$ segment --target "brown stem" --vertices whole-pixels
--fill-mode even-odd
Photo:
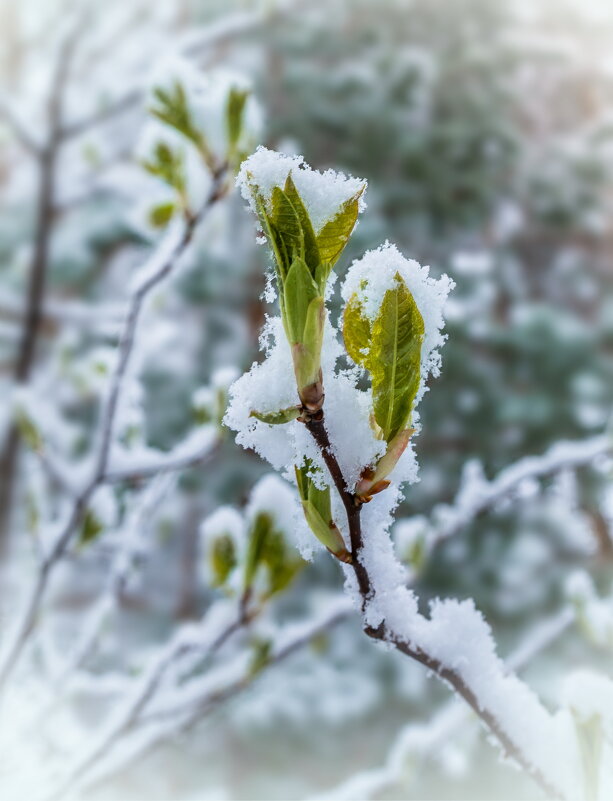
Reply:
[[[519,746],[509,737],[493,714],[482,706],[474,692],[464,681],[460,675],[426,653],[404,641],[387,628],[383,621],[377,628],[365,625],[364,632],[373,639],[390,643],[398,650],[423,665],[452,687],[463,698],[498,741],[504,753],[519,764],[526,773],[538,784],[548,797],[555,799],[563,798],[558,789],[551,785],[545,776],[531,764]],[[360,518],[362,505],[358,498],[348,489],[325,428],[323,410],[316,415],[312,416],[305,415],[304,423],[318,445],[346,511],[351,544],[352,564],[362,599],[363,612],[373,593],[373,589],[369,574],[360,557],[363,546],[363,537]]]

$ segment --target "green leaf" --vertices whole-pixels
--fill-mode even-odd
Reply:
[[[363,311],[363,307],[358,295],[354,294],[350,299],[346,306],[343,318],[343,336],[347,353],[355,363],[368,368],[368,355],[370,350],[372,333],[370,321]]]
[[[177,151],[173,151],[165,142],[161,141],[156,144],[152,159],[142,161],[141,166],[149,173],[159,178],[180,193],[184,193],[186,185],[184,167],[183,154]]]
[[[309,408],[323,399],[322,389],[318,386],[321,382],[321,351],[323,340],[325,316],[325,309],[324,298],[316,297],[311,302],[307,310],[302,341],[292,344],[292,355],[299,394],[304,404]]]
[[[154,88],[154,96],[157,104],[149,109],[150,113],[165,124],[173,128],[194,144],[207,164],[211,166],[214,161],[203,134],[194,123],[192,117],[184,87],[176,81],[174,86],[168,91],[160,87]]]
[[[372,342],[368,362],[372,378],[374,416],[388,443],[407,425],[420,381],[420,360],[424,329],[423,319],[413,298],[401,276],[397,273],[395,288],[387,290],[372,329]]]
[[[285,194],[290,203],[291,203],[298,218],[301,232],[301,250],[300,255],[305,261],[312,275],[315,276],[315,272],[320,262],[320,257],[314,230],[307,210],[298,192],[290,172],[287,177],[284,189]]]
[[[103,526],[91,509],[87,509],[84,516],[78,541],[81,546],[91,543],[96,539],[103,530]]]
[[[272,654],[272,642],[268,639],[256,638],[252,644],[253,650],[250,661],[249,668],[249,676],[254,677],[268,665]]]
[[[302,231],[298,215],[293,205],[283,190],[276,186],[272,190],[271,198],[272,210],[270,217],[271,228],[276,234],[277,243],[283,266],[286,272],[294,260],[303,256],[304,251]]]
[[[359,211],[359,200],[364,190],[363,187],[358,193],[344,203],[337,215],[325,224],[317,236],[316,240],[319,251],[320,259],[333,265],[336,263],[346,245],[355,226]]]
[[[300,416],[301,411],[299,406],[293,406],[288,408],[282,409],[276,412],[259,412],[253,409],[250,413],[250,417],[253,417],[262,422],[272,425],[281,425],[296,419]]]
[[[149,220],[152,225],[157,228],[165,227],[170,221],[176,209],[175,203],[171,202],[167,202],[154,206],[149,213]]]
[[[219,587],[224,585],[237,564],[237,558],[235,545],[232,537],[228,534],[222,534],[217,536],[211,546],[209,556],[211,568],[211,572],[214,577],[214,587]]]
[[[333,265],[329,262],[320,262],[315,269],[314,278],[319,290],[320,295],[324,295],[327,282],[329,276]]]
[[[302,506],[306,521],[313,533],[331,553],[344,562],[351,562],[351,556],[347,550],[341,534],[332,518],[330,494],[329,486],[322,490],[317,487],[310,475],[313,469],[311,462],[307,460],[306,466],[295,468],[297,483]]]
[[[240,138],[242,132],[244,111],[247,100],[250,94],[249,90],[241,90],[233,86],[229,92],[226,110],[226,121],[229,150],[233,152]]]
[[[16,409],[15,423],[23,440],[30,449],[35,452],[40,452],[43,448],[44,442],[41,434],[38,428],[30,416],[22,408]]]
[[[267,573],[268,585],[266,598],[285,589],[303,565],[302,560],[296,558],[288,547],[283,532],[275,528],[273,519],[268,513],[260,512],[255,517],[250,534],[245,565],[244,584],[245,588],[251,588],[259,570],[263,570]]]
[[[283,289],[286,332],[291,345],[298,343],[302,344],[310,305],[318,295],[318,289],[312,278],[304,259],[298,258],[293,261],[285,280]]]
[[[282,250],[282,245],[280,236],[267,211],[265,202],[263,198],[257,190],[253,188],[253,194],[258,215],[264,231],[268,238],[274,257],[275,274],[278,286],[280,290],[279,297],[282,314],[283,314],[283,294],[282,289],[284,280],[291,264],[286,262]]]

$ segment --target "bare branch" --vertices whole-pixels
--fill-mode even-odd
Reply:
[[[30,154],[36,158],[40,158],[42,151],[42,147],[28,131],[26,126],[20,118],[18,113],[8,98],[4,95],[0,95],[0,117],[10,128],[15,138],[24,149]]]
[[[221,20],[192,33],[181,48],[184,55],[190,57],[196,57],[216,46],[225,44],[230,40],[270,23],[274,20],[288,15],[303,6],[303,0],[281,0],[271,8],[265,5],[253,11],[240,11],[226,16]],[[126,113],[142,102],[144,90],[141,86],[134,86],[104,107],[64,127],[61,134],[62,139],[66,141],[77,137]]]
[[[235,663],[225,665],[219,669],[219,682],[215,683],[206,676],[201,694],[194,690],[193,682],[189,682],[170,707],[157,710],[140,721],[143,730],[137,732],[135,742],[131,744],[124,739],[114,739],[104,751],[97,754],[96,758],[80,762],[60,790],[53,795],[49,801],[60,798],[72,789],[92,786],[123,767],[125,763],[143,755],[161,742],[191,728],[202,720],[221,704],[236,696],[249,687],[261,673],[252,671],[249,661],[244,659],[244,655],[239,655]],[[323,633],[349,617],[354,611],[348,599],[341,597],[334,603],[332,608],[313,619],[286,627],[278,635],[264,669],[269,669],[281,663]],[[102,757],[111,751],[120,740],[122,745],[121,752],[115,756],[111,754],[103,762]]]
[[[124,381],[134,344],[138,324],[145,302],[152,290],[160,284],[172,271],[191,242],[195,229],[205,215],[227,191],[225,166],[215,174],[210,192],[199,213],[190,217],[171,229],[158,250],[144,267],[132,294],[120,342],[118,358],[101,416],[100,433],[93,474],[75,500],[72,509],[42,562],[23,615],[19,622],[14,639],[9,645],[0,664],[0,691],[4,688],[35,626],[51,573],[57,563],[63,556],[85,514],[89,502],[96,489],[103,483],[108,465],[116,415]]]

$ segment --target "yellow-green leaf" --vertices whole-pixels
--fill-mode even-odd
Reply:
[[[397,274],[395,287],[386,291],[379,312],[372,329],[372,341],[368,362],[372,378],[373,401],[375,420],[382,430],[386,441],[390,442],[396,434],[407,426],[420,381],[420,360],[424,329],[423,319],[413,297],[402,278]]]
[[[229,92],[226,110],[226,122],[228,141],[230,151],[233,151],[241,135],[242,130],[245,105],[250,93],[249,90],[241,90],[233,86]]]
[[[321,261],[328,262],[332,265],[336,263],[347,243],[356,223],[359,211],[359,200],[363,192],[363,187],[356,195],[344,202],[339,212],[323,226],[316,239]]]
[[[216,537],[210,548],[209,558],[211,567],[211,572],[214,578],[214,586],[216,587],[224,585],[237,564],[237,558],[235,545],[232,537],[228,534],[223,534]]]
[[[152,226],[159,228],[165,227],[170,221],[176,209],[175,203],[171,202],[167,202],[156,205],[149,211],[149,220]]]
[[[355,293],[350,299],[346,306],[343,318],[343,336],[347,353],[354,362],[364,367],[368,367],[368,355],[370,350],[372,333],[370,319],[364,314],[362,303]]]
[[[103,530],[103,526],[91,509],[88,509],[84,515],[79,538],[79,545],[85,545],[94,541]]]

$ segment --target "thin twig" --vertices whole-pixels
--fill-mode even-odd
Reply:
[[[39,158],[42,150],[41,145],[32,137],[19,117],[18,113],[13,107],[10,101],[7,97],[0,95],[0,116],[10,128],[15,138],[28,153],[36,158]]]
[[[28,274],[27,304],[23,323],[21,339],[14,368],[14,379],[17,384],[27,383],[34,363],[42,318],[47,279],[51,238],[54,218],[56,171],[61,140],[60,131],[62,125],[63,103],[70,66],[82,27],[80,17],[60,47],[54,73],[52,78],[47,110],[48,128],[47,140],[43,146],[35,149],[39,187],[33,252]],[[0,457],[0,552],[8,547],[9,528],[11,516],[11,508],[20,441],[19,428],[14,424],[9,428]]]
[[[199,213],[190,216],[185,220],[181,232],[171,231],[158,252],[144,270],[144,275],[131,296],[129,308],[120,342],[118,360],[111,380],[110,389],[101,415],[101,432],[92,476],[78,495],[66,522],[39,566],[39,572],[13,641],[0,665],[0,693],[4,687],[33,631],[52,570],[64,554],[85,514],[89,502],[96,489],[103,483],[108,465],[116,416],[124,380],[134,345],[137,328],[145,301],[151,291],[161,283],[172,271],[192,240],[195,229],[204,216],[224,194],[227,188],[226,179],[227,168],[223,166],[214,175],[211,190]]]
[[[303,5],[303,0],[284,0],[271,8],[265,7],[252,11],[242,11],[226,16],[221,20],[193,33],[182,49],[183,54],[187,57],[196,57],[215,46],[225,43],[231,39],[245,34],[263,25],[269,24],[274,20],[286,16]],[[143,99],[144,90],[138,85],[125,91],[125,93],[111,102],[106,106],[63,127],[61,137],[66,141],[77,137],[100,125],[111,121],[136,107]]]
[[[161,742],[191,728],[202,721],[221,704],[235,697],[249,687],[263,671],[253,671],[250,665],[242,663],[235,678],[231,666],[223,670],[230,679],[219,689],[206,688],[200,697],[194,695],[190,685],[186,689],[186,699],[167,710],[160,710],[143,720],[143,725],[154,726],[145,741],[140,743],[138,751],[128,749],[130,761],[141,756]],[[323,633],[349,617],[353,611],[348,599],[341,599],[341,603],[318,619],[292,627],[293,631],[278,640],[265,665],[266,670],[279,664]],[[92,770],[107,753],[108,749],[94,760],[90,760],[88,764],[80,763],[60,790],[46,801],[55,801],[77,786],[81,789],[98,783],[121,766],[114,762],[111,770],[105,768],[103,762],[93,775]],[[114,748],[118,742],[116,738],[110,745]]]

